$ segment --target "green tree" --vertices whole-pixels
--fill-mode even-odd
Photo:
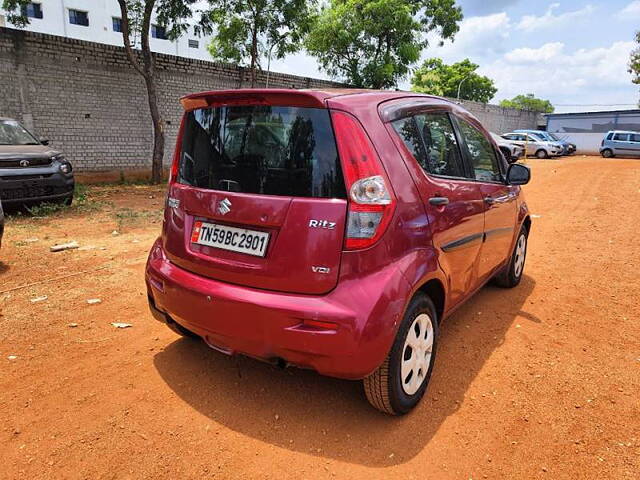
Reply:
[[[635,34],[635,42],[639,45],[631,52],[629,65],[628,72],[632,74],[632,82],[637,85],[640,85],[640,31]]]
[[[500,102],[500,106],[510,108],[514,108],[524,110],[531,110],[544,113],[552,113],[555,109],[550,101],[536,98],[532,93],[524,95],[519,95],[510,100],[503,100]]]
[[[255,86],[257,69],[261,67],[260,59],[266,56],[270,59],[272,55],[276,58],[284,58],[286,55],[300,50],[304,37],[307,33],[314,17],[315,7],[315,0],[219,0],[209,2],[212,6],[209,18],[218,33],[207,48],[214,59],[249,65],[251,73],[251,85]]]
[[[473,63],[468,59],[449,65],[445,64],[441,59],[432,58],[424,61],[421,67],[415,71],[411,82],[413,91],[435,95],[457,98],[459,92],[459,98],[487,103],[491,100],[497,91],[492,80],[488,77],[477,74],[478,65]]]
[[[321,66],[330,76],[344,80],[357,87],[374,88],[389,88],[395,86],[399,80],[405,78],[411,65],[418,61],[422,50],[430,44],[428,38],[437,35],[442,43],[444,39],[452,39],[459,29],[458,23],[462,18],[462,10],[451,0],[329,0],[329,4],[321,10],[305,42],[306,50],[316,58]]]
[[[149,107],[153,125],[154,139],[152,159],[152,182],[159,183],[162,177],[162,163],[164,155],[165,138],[164,133],[164,122],[158,106],[157,80],[154,56],[150,50],[149,35],[153,11],[156,11],[156,21],[165,27],[169,38],[176,39],[188,29],[187,19],[200,15],[194,28],[197,34],[212,32],[208,11],[197,12],[192,8],[198,0],[118,0],[121,12],[123,42],[126,54],[133,69],[143,78],[147,93]],[[3,8],[8,12],[7,19],[16,26],[24,28],[29,22],[25,9],[30,0],[3,0]]]

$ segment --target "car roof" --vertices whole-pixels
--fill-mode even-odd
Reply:
[[[15,119],[7,117],[4,117],[0,116],[0,121],[16,121]]]
[[[636,134],[640,133],[640,132],[636,131],[620,130],[612,130],[608,132],[607,131],[607,135],[613,133],[623,133]]]

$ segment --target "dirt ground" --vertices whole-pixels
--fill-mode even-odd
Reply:
[[[382,415],[368,405],[359,383],[325,378],[309,371],[283,370],[245,358],[229,358],[196,341],[181,339],[151,317],[147,310],[143,273],[146,255],[160,228],[163,189],[144,186],[92,187],[83,208],[43,218],[10,217],[0,255],[0,292],[0,478],[119,478],[354,478],[479,479],[483,478],[636,479],[640,477],[640,160],[604,159],[580,156],[562,160],[530,161],[534,180],[524,189],[534,218],[523,284],[511,291],[487,286],[443,325],[436,367],[424,400],[414,412],[398,419]],[[83,249],[50,254],[51,244],[77,240]],[[131,323],[131,328],[115,329],[110,322]],[[100,304],[86,303],[96,297]]]

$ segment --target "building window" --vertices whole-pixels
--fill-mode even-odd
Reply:
[[[40,3],[29,2],[28,4],[21,6],[21,15],[31,18],[42,19],[43,17],[42,7]]]
[[[199,42],[196,40],[189,39],[188,42],[189,49],[190,48],[199,48]]]
[[[164,40],[168,39],[165,27],[157,25],[152,25],[151,28],[152,37],[157,39],[161,39]]]
[[[117,17],[112,17],[112,27],[114,32],[122,32],[122,19]]]
[[[89,26],[88,12],[71,9],[69,9],[69,20],[70,24],[85,26]]]

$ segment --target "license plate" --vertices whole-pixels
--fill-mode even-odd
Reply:
[[[269,233],[217,224],[210,223],[199,221],[195,221],[191,239],[192,243],[243,253],[264,258],[269,240]]]

